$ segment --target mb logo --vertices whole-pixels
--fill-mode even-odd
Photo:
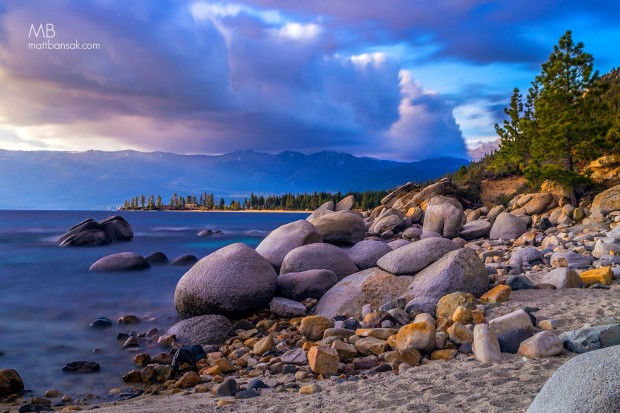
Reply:
[[[45,24],[40,24],[38,27],[33,24],[31,24],[28,37],[30,38],[34,36],[35,38],[39,38],[40,35],[44,38],[54,38],[56,34],[54,29],[54,25],[51,23],[47,23]]]

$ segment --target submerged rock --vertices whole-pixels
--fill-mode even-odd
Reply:
[[[24,384],[19,374],[15,370],[11,369],[2,369],[0,372],[0,397],[6,397],[15,394],[21,393],[24,389]]]
[[[89,271],[102,272],[124,271],[137,270],[142,270],[150,268],[149,263],[139,254],[131,252],[123,252],[119,253],[113,254],[104,257],[95,262],[89,269]]]

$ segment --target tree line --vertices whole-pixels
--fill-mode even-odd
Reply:
[[[121,210],[230,210],[234,211],[251,210],[272,210],[313,211],[326,202],[331,201],[336,203],[348,195],[353,195],[357,201],[355,207],[364,210],[372,209],[379,205],[382,198],[386,195],[388,191],[350,191],[344,194],[340,192],[333,193],[325,192],[302,193],[298,194],[288,193],[280,195],[258,195],[251,193],[249,197],[237,200],[233,198],[227,203],[223,197],[215,198],[213,193],[203,193],[198,196],[190,194],[184,196],[174,193],[168,203],[164,203],[162,195],[147,195],[141,194],[124,201]]]

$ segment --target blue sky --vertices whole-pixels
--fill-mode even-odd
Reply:
[[[514,86],[526,89],[560,36],[568,29],[594,55],[596,68],[603,73],[620,64],[620,39],[620,3],[613,1],[517,1],[447,0],[426,1],[324,0],[286,2],[273,0],[246,0],[241,2],[116,0],[32,0],[0,1],[0,148],[27,150],[111,150],[130,149],[184,153],[223,153],[246,148],[272,152],[294,149],[305,153],[332,150],[396,160],[415,160],[441,156],[466,156],[468,147],[497,139],[492,125],[500,120]],[[54,43],[98,43],[97,50],[29,50],[29,43],[48,41]],[[54,37],[34,37],[30,28],[52,23]]]

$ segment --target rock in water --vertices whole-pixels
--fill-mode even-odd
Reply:
[[[125,219],[119,216],[113,216],[97,222],[92,219],[87,219],[72,227],[67,233],[60,237],[58,241],[60,246],[64,247],[69,246],[94,246],[107,245],[116,240],[122,241],[126,241],[133,238],[133,232],[131,227]]]
[[[423,232],[429,231],[438,233],[447,238],[453,238],[458,237],[462,227],[463,213],[463,208],[459,201],[452,197],[439,195],[430,199],[424,215]]]
[[[571,359],[560,367],[545,384],[528,409],[526,413],[564,413],[568,412],[591,413],[617,413],[620,408],[620,360],[620,345],[607,348],[580,355]]]
[[[321,269],[333,271],[339,279],[343,278],[358,271],[357,267],[345,252],[341,249],[331,244],[317,243],[296,248],[289,252],[284,259],[280,270],[280,274],[284,274],[292,272],[300,272],[313,269]]]
[[[478,297],[488,290],[489,282],[486,269],[482,261],[474,251],[468,248],[464,248],[449,252],[435,262],[416,274],[406,292],[410,296],[416,297],[423,296],[436,298],[437,302],[443,296],[457,291],[470,293]],[[404,247],[394,253],[408,247]]]
[[[389,245],[382,241],[374,240],[365,240],[357,243],[348,251],[349,255],[353,261],[360,270],[363,270],[377,266],[377,261],[386,254],[391,252],[393,250]]]
[[[527,225],[525,221],[516,216],[506,212],[502,212],[495,220],[490,232],[490,239],[514,239],[518,238],[527,231]]]
[[[249,246],[241,243],[235,243],[220,249],[202,259],[189,270],[185,274],[179,281],[176,287],[174,299],[177,310],[184,317],[208,314],[223,314],[240,313],[261,308],[267,305],[274,296],[276,285],[277,275],[269,262]]]
[[[331,318],[341,315],[349,317],[356,317],[360,315],[363,306],[368,303],[375,308],[402,295],[414,278],[409,276],[396,276],[377,268],[372,268],[367,270],[353,274],[343,279],[328,291],[319,301],[315,309],[315,314]]]
[[[126,241],[132,239],[134,235],[132,229],[130,225],[123,217],[119,216],[112,216],[98,222],[102,230],[107,234],[110,239],[115,240],[121,240]]]
[[[185,267],[192,266],[198,262],[198,258],[195,256],[191,254],[187,254],[178,257],[172,260],[170,263],[171,266],[178,266]]]
[[[365,223],[359,214],[353,211],[340,211],[324,215],[313,220],[312,223],[322,235],[324,242],[350,244],[354,244],[364,239],[366,231]]]
[[[142,270],[150,268],[149,263],[141,255],[131,252],[123,252],[119,253],[113,254],[104,257],[95,262],[89,269],[89,271],[104,272],[138,270]]]
[[[24,390],[24,384],[20,376],[15,370],[11,369],[2,369],[0,372],[0,397],[6,397],[13,394],[18,394]]]
[[[331,270],[309,270],[301,272],[293,272],[280,275],[277,279],[277,295],[296,301],[302,301],[307,298],[312,298],[319,299],[332,287],[338,282],[338,278]]]
[[[166,265],[170,262],[169,261],[168,257],[162,252],[156,252],[144,258],[150,265]]]
[[[442,238],[429,238],[415,242],[388,253],[377,261],[377,266],[384,270],[394,274],[401,275],[407,274],[412,275],[417,273],[442,257],[449,252],[460,248],[450,240]]]
[[[203,315],[189,318],[178,322],[167,331],[167,334],[174,334],[179,342],[186,344],[221,344],[233,334],[233,325],[226,317],[219,315]]]
[[[256,247],[256,251],[265,258],[278,270],[279,270],[286,255],[292,250],[298,247],[314,243],[318,243],[322,242],[322,237],[316,227],[309,222],[304,220],[300,220],[279,227],[273,231]]]
[[[63,368],[63,371],[67,372],[78,373],[88,373],[100,371],[100,367],[99,363],[92,361],[75,361],[66,364]]]

